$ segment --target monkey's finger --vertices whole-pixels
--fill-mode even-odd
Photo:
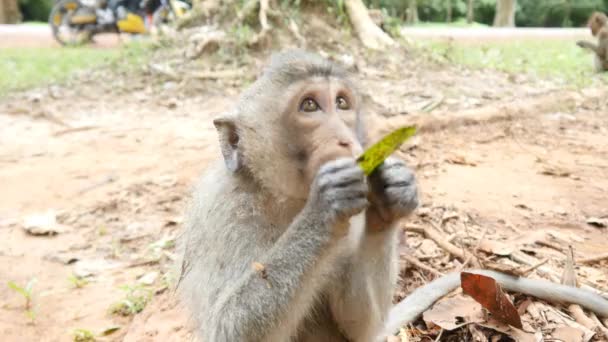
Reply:
[[[333,209],[340,213],[351,216],[358,213],[367,208],[369,204],[366,198],[353,198],[355,199],[350,199],[343,201],[337,201],[331,204]]]
[[[393,188],[387,192],[387,203],[391,210],[402,213],[404,212],[408,213],[412,211],[418,207],[418,203],[417,188],[414,186],[403,188]]]
[[[333,174],[326,174],[321,176],[318,184],[321,189],[324,190],[331,187],[346,187],[356,183],[366,184],[365,176],[363,171],[357,166],[352,166],[352,167],[343,169]]]
[[[341,158],[339,159],[333,160],[322,165],[318,173],[319,175],[335,173],[343,169],[352,167],[357,164],[354,158]]]
[[[368,191],[366,185],[362,183],[354,183],[350,185],[345,187],[337,187],[328,189],[327,193],[327,197],[331,200],[341,200],[353,198],[367,198],[367,193]]]

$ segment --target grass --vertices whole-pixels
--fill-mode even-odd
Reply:
[[[559,78],[578,87],[589,83],[590,77],[594,76],[591,54],[578,47],[572,41],[562,40],[521,40],[517,41],[483,42],[479,43],[429,42],[418,42],[419,46],[429,49],[432,55],[441,59],[475,68],[488,68],[513,73],[529,73],[540,77]],[[608,76],[602,75],[600,79],[608,82]]]
[[[36,282],[36,278],[31,278],[25,286],[21,286],[12,281],[7,282],[8,287],[23,297],[25,301],[25,305],[24,307],[26,316],[29,318],[32,323],[35,322],[36,313],[32,307],[33,286]]]
[[[450,23],[442,22],[419,22],[413,25],[413,27],[430,28],[454,28],[452,27],[461,28],[459,27],[466,28],[478,28],[489,27],[488,25],[480,23],[474,22],[470,24],[466,22],[466,19],[461,18],[457,20]]]
[[[117,315],[128,316],[134,315],[142,311],[150,300],[152,299],[153,293],[152,291],[144,286],[138,284],[133,286],[125,285],[120,288],[125,292],[125,298],[110,307],[110,312]]]
[[[137,65],[143,61],[149,48],[149,44],[144,42],[132,42],[121,48],[109,49],[102,49],[90,47],[32,48],[0,48],[0,76],[0,98],[10,92],[22,90],[51,83],[60,83],[65,81],[77,71],[89,69],[104,65],[117,64],[124,66]]]

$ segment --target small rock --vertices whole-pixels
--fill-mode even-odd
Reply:
[[[41,235],[56,235],[68,231],[67,227],[63,225],[57,223],[56,213],[52,210],[42,214],[36,214],[29,216],[24,219],[23,227],[26,232],[32,235],[40,236]]]
[[[143,275],[137,280],[138,282],[139,283],[145,285],[152,285],[156,280],[159,274],[158,272],[152,271],[154,272],[150,272]]]

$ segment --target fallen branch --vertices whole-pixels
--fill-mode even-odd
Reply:
[[[443,276],[443,273],[429,266],[428,266],[421,262],[416,258],[412,256],[407,255],[403,255],[404,259],[409,263],[413,265],[417,268],[424,271],[428,272],[438,277]]]
[[[608,260],[608,253],[603,253],[605,254],[600,254],[595,256],[581,259],[577,260],[577,263],[584,264],[591,264],[605,260]]]
[[[452,255],[464,262],[468,259],[473,259],[474,257],[472,254],[466,251],[447,241],[439,231],[437,227],[432,228],[430,227],[424,227],[421,231],[418,227],[410,226],[406,226],[405,229],[411,231],[417,230],[426,237],[434,241],[438,245]],[[479,261],[475,261],[471,263],[476,267],[480,267]],[[432,226],[434,224],[431,222]]]

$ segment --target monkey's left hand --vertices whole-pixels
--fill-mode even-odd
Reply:
[[[417,188],[414,174],[412,170],[408,168],[404,162],[393,157],[389,157],[369,176],[370,192],[370,203],[369,214],[379,216],[384,226],[408,215],[418,206],[418,201]],[[373,226],[378,226],[378,222]]]

